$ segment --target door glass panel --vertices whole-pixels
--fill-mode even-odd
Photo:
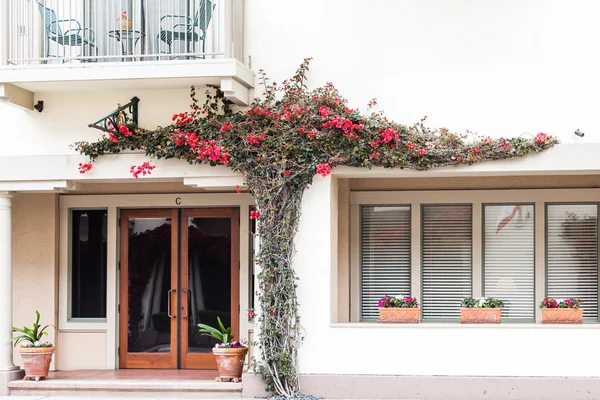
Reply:
[[[129,264],[128,269],[128,352],[135,353],[145,352],[162,353],[170,353],[170,340],[171,322],[168,311],[169,295],[171,284],[171,218],[134,218],[129,220],[128,251]]]
[[[227,218],[192,218],[188,219],[188,316],[188,353],[208,353],[217,342],[210,337],[201,335],[197,326],[200,322],[218,328],[217,316],[221,319],[226,328],[231,326],[231,220]]]

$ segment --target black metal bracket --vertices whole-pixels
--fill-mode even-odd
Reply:
[[[102,131],[115,134],[118,133],[118,125],[130,125],[134,127],[138,127],[138,109],[139,97],[133,97],[130,102],[123,106],[118,105],[117,109],[106,116],[88,125],[88,127],[98,129]],[[127,113],[131,115],[129,120]]]

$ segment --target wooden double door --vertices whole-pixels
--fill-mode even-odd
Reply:
[[[231,326],[235,337],[239,339],[239,210],[230,208],[208,209],[162,209],[122,210],[120,217],[120,248],[119,361],[120,368],[144,368],[217,369],[211,350],[217,341],[200,333],[197,324],[202,323],[217,327],[217,316],[227,326]]]

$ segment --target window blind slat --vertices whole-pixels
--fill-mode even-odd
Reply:
[[[598,208],[597,204],[554,204],[547,207],[547,296],[561,299],[571,297],[581,298],[584,311],[584,319],[594,320],[598,318],[598,231],[597,226]]]
[[[472,284],[471,276],[472,262],[472,210],[471,205],[427,205],[422,207],[422,305],[423,319],[444,319],[460,317],[460,301],[471,294]]]
[[[394,296],[401,295],[406,296],[410,295],[410,261],[411,255],[410,222],[411,214],[409,206],[364,206],[361,210],[361,319],[378,319],[378,300],[386,295]]]
[[[484,205],[484,246],[483,251],[484,273],[484,296],[489,297],[495,297],[505,302],[501,317],[507,318],[532,321],[535,317],[534,276],[535,271],[534,260],[534,205]]]

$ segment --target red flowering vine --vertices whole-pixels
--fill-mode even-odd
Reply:
[[[269,389],[289,398],[298,393],[297,349],[301,335],[299,311],[296,293],[296,275],[292,263],[294,251],[294,235],[297,230],[304,191],[312,184],[316,175],[327,176],[332,173],[332,166],[404,168],[423,170],[440,167],[470,165],[482,161],[508,159],[546,150],[558,142],[555,138],[542,133],[533,138],[481,138],[452,133],[446,129],[432,129],[425,126],[425,120],[410,126],[391,121],[379,112],[362,113],[351,107],[331,83],[309,91],[306,81],[309,64],[308,58],[301,65],[294,77],[279,84],[270,83],[261,70],[260,76],[265,87],[264,96],[253,103],[247,111],[235,111],[231,109],[222,92],[211,90],[203,106],[199,106],[193,90],[191,112],[175,114],[171,125],[148,131],[134,126],[119,127],[118,136],[104,137],[94,143],[80,142],[74,147],[92,161],[104,154],[114,154],[126,149],[140,149],[151,157],[180,159],[192,164],[226,165],[243,177],[244,185],[254,197],[259,210],[249,216],[257,221],[257,233],[262,244],[256,261],[261,265],[257,322],[260,326],[261,371]],[[131,173],[136,177],[150,174],[155,167],[146,162],[140,166],[132,166]]]

